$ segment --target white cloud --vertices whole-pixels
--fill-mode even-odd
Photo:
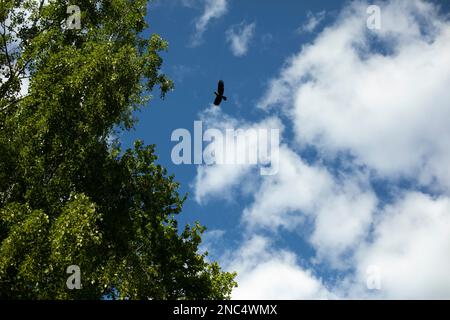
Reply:
[[[221,259],[233,270],[238,271],[240,287],[233,292],[233,298],[271,299],[278,295],[286,299],[311,298],[450,298],[450,237],[448,231],[450,227],[450,128],[447,123],[450,118],[450,58],[450,21],[439,14],[432,2],[399,0],[381,3],[381,31],[371,31],[366,28],[368,2],[358,1],[350,3],[333,25],[326,27],[311,44],[303,46],[302,50],[288,61],[278,77],[270,82],[269,89],[260,102],[260,107],[268,113],[284,113],[279,119],[288,119],[283,125],[293,127],[295,140],[289,144],[285,141],[280,150],[280,169],[277,175],[255,179],[252,170],[240,172],[212,166],[198,172],[196,190],[203,200],[213,197],[225,197],[230,192],[238,192],[250,180],[253,199],[243,211],[242,220],[245,226],[244,243],[237,253],[226,255]],[[326,284],[290,250],[274,248],[269,239],[257,235],[263,231],[278,238],[286,231],[301,232],[317,254],[309,261],[335,271],[344,271],[345,279]],[[433,196],[417,191],[414,183],[395,194],[393,199],[378,198],[371,186],[374,178],[383,177],[386,189],[398,189],[398,177],[408,178],[433,190]],[[381,290],[369,291],[366,286],[367,268],[372,265],[380,268]],[[305,146],[313,146],[318,153],[317,162],[307,163],[298,152]],[[341,154],[353,155],[345,163],[345,170],[327,167],[328,160],[337,160]],[[243,122],[228,117],[228,121],[238,123]]]
[[[203,203],[207,197],[216,197],[224,199],[231,200],[232,196],[231,190],[235,185],[242,183],[241,179],[243,179],[251,169],[249,166],[243,165],[231,165],[223,164],[225,165],[201,166],[197,167],[197,174],[195,182],[195,198],[198,203]]]
[[[241,191],[249,192],[253,190],[257,177],[248,175],[252,172],[259,172],[256,165],[244,164],[220,164],[218,165],[202,165],[197,167],[197,174],[193,185],[195,193],[195,198],[198,203],[202,203],[209,198],[219,198],[231,200],[234,186],[239,186]],[[281,131],[283,127],[279,119],[275,117],[270,117],[258,123],[250,124],[231,117],[222,112],[222,109],[212,106],[201,113],[201,119],[203,123],[204,131],[210,128],[221,130],[223,132],[228,129],[240,129],[244,130],[251,129],[278,129]],[[228,156],[235,160],[237,154],[248,154],[257,152],[258,146],[258,141],[250,140],[246,144],[238,145],[234,148],[228,150]],[[207,143],[213,145],[215,141]]]
[[[291,231],[296,230],[306,222],[313,221],[314,229],[308,240],[317,248],[319,258],[327,259],[338,267],[342,265],[338,258],[352,248],[364,237],[371,222],[371,218],[377,203],[376,197],[366,184],[367,177],[363,174],[350,177],[337,181],[324,167],[308,165],[293,151],[283,144],[279,152],[279,171],[276,175],[260,177],[254,167],[247,165],[219,165],[199,166],[194,186],[196,199],[200,204],[211,198],[231,200],[236,193],[254,194],[254,202],[243,211],[242,221],[249,230],[266,229],[276,231],[280,228]],[[251,126],[225,115],[219,108],[212,108],[202,113],[205,125],[219,128],[242,127],[240,128],[257,127],[269,128],[282,127],[277,118],[269,118]],[[258,147],[255,145],[246,145],[247,149],[234,151],[243,153]]]
[[[195,33],[191,40],[191,46],[197,46],[201,44],[203,35],[206,30],[208,25],[212,19],[217,19],[224,15],[227,11],[227,0],[205,0],[205,4],[203,13],[197,20],[195,24]]]
[[[367,267],[371,265],[378,267],[380,272],[381,290],[372,292],[375,297],[394,299],[450,299],[450,293],[450,236],[450,200],[447,196],[434,199],[429,196],[420,193],[410,192],[397,202],[386,208],[375,226],[374,240],[360,247],[357,256],[358,276],[361,280],[358,284],[364,284],[366,275]]]
[[[245,55],[248,51],[249,44],[254,35],[256,25],[255,23],[247,24],[243,22],[241,24],[233,26],[228,29],[226,33],[226,39],[230,44],[230,49],[234,56],[240,57]]]
[[[239,285],[232,293],[232,299],[270,299],[324,299],[332,297],[320,279],[314,276],[311,272],[299,266],[295,254],[287,251],[274,250],[271,246],[269,239],[260,236],[253,236],[252,238],[243,243],[242,247],[228,258],[232,262],[227,267],[231,270],[237,271],[238,275],[237,281]]]
[[[298,33],[310,33],[316,30],[316,29],[324,19],[326,15],[326,11],[321,11],[317,13],[308,12],[307,15],[308,20],[300,27],[297,30]]]
[[[450,24],[436,14],[433,4],[420,1],[393,1],[381,6],[382,24],[379,33],[366,29],[366,3],[356,2],[344,12],[335,25],[324,30],[311,45],[305,46],[299,54],[293,57],[277,79],[272,81],[268,92],[260,103],[263,109],[280,103],[293,122],[297,140],[301,144],[312,144],[324,151],[323,156],[334,157],[338,151],[347,151],[356,156],[357,160],[373,169],[382,176],[416,178],[423,184],[430,184],[436,180],[442,188],[450,188],[450,167],[441,165],[450,161],[450,149],[445,147],[450,144],[450,128],[446,120],[450,118],[450,109],[447,102],[450,98],[450,58]],[[374,36],[379,43],[377,53],[370,44]],[[381,45],[389,48],[390,54],[379,53]]]
[[[277,249],[272,246],[270,239],[254,234],[236,251],[222,258],[227,269],[237,271],[239,287],[233,291],[232,299],[333,299],[337,298],[394,299],[448,299],[450,295],[450,258],[448,254],[450,247],[450,199],[446,197],[435,198],[416,192],[408,192],[394,204],[386,207],[374,222],[374,233],[373,240],[362,241],[355,256],[356,273],[328,286],[310,269],[303,267],[295,254],[289,251]],[[380,290],[367,290],[368,266],[375,266],[380,272]]]
[[[217,197],[231,199],[233,185],[239,184],[245,175],[247,175],[252,168],[246,165],[228,164],[221,165],[202,165],[197,167],[197,174],[194,182],[195,198],[198,203],[202,203],[206,198]],[[228,116],[221,111],[221,109],[214,106],[211,106],[201,114],[201,120],[203,121],[204,131],[208,128],[214,128],[223,131],[230,128],[235,128],[239,127],[239,121]],[[214,141],[210,143],[214,145]]]
[[[307,165],[295,152],[284,146],[280,150],[280,170],[277,175],[265,177],[260,188],[255,194],[255,199],[251,206],[247,207],[243,213],[243,219],[249,228],[262,228],[275,230],[280,227],[290,231],[297,230],[307,221],[312,221],[313,227],[312,234],[304,236],[315,246],[319,258],[328,260],[336,267],[341,267],[343,263],[339,258],[353,248],[366,236],[377,202],[376,197],[364,181],[365,175],[342,178],[339,182],[323,167]]]

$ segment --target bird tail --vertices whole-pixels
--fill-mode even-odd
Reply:
[[[222,96],[223,100],[226,101],[227,101],[227,97],[226,96]]]

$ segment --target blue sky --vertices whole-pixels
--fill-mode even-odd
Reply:
[[[450,226],[450,172],[448,168],[450,135],[446,120],[450,112],[448,87],[450,83],[450,41],[449,3],[445,1],[384,1],[375,3],[381,10],[381,27],[371,31],[367,26],[367,8],[373,4],[362,1],[296,1],[168,0],[154,2],[148,9],[149,33],[158,33],[169,42],[169,51],[163,54],[163,71],[175,81],[175,89],[162,102],[157,93],[148,106],[135,115],[140,119],[135,130],[119,135],[124,147],[130,146],[135,139],[143,139],[146,144],[156,144],[159,160],[181,183],[180,193],[190,193],[179,220],[183,224],[198,220],[209,229],[205,237],[205,247],[226,269],[239,271],[239,287],[233,294],[233,298],[387,298],[450,297],[450,261],[448,257],[450,238],[444,227]],[[278,123],[282,131],[279,174],[272,177],[261,177],[253,167],[236,169],[172,164],[171,151],[175,144],[169,139],[176,128],[185,128],[193,132],[194,121],[201,119],[211,127],[229,125],[246,128]],[[224,79],[227,99],[218,110],[211,106],[218,79]]]
[[[228,12],[221,17],[211,21],[200,45],[192,47],[191,40],[195,30],[195,22],[202,13],[203,5],[201,1],[186,2],[187,6],[183,5],[183,1],[160,1],[149,6],[148,14],[149,32],[158,33],[169,42],[169,51],[162,55],[164,59],[163,72],[167,73],[175,83],[175,90],[162,102],[156,93],[148,108],[135,115],[140,119],[135,131],[122,136],[123,146],[130,146],[135,139],[142,139],[147,143],[155,143],[161,164],[168,168],[182,185],[181,192],[194,192],[190,187],[196,175],[196,167],[187,165],[174,165],[170,157],[172,148],[176,144],[169,140],[174,129],[181,128],[193,130],[193,122],[199,119],[199,113],[213,101],[218,79],[223,79],[226,84],[226,93],[229,97],[228,102],[223,104],[224,112],[238,118],[251,119],[259,119],[265,115],[255,107],[270,78],[276,75],[285,60],[299,49],[304,42],[311,40],[312,34],[299,34],[296,30],[304,24],[308,12],[322,11],[326,8],[334,11],[340,6],[314,1],[305,1],[300,4],[295,1],[287,1],[285,6],[278,6],[268,1],[259,6],[256,1],[236,1],[228,3]],[[191,222],[199,220],[210,229],[224,229],[235,234],[238,242],[240,231],[236,229],[245,200],[236,195],[233,202],[213,201],[200,206],[190,197],[186,203],[183,214],[179,217],[181,222]],[[233,55],[227,42],[225,33],[231,26],[243,23],[256,23],[255,34],[249,45],[248,53],[243,57],[238,58]]]

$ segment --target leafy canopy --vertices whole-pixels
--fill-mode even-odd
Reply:
[[[148,1],[141,0],[75,1],[26,1],[0,0],[0,289],[0,298],[39,299],[99,299],[103,297],[141,299],[228,299],[235,282],[235,274],[221,271],[217,263],[208,263],[205,254],[197,253],[204,227],[197,223],[179,230],[175,216],[181,212],[185,198],[177,194],[178,185],[162,166],[156,164],[155,147],[136,142],[134,148],[122,151],[118,142],[110,139],[116,128],[129,129],[134,126],[133,111],[146,104],[154,87],[158,86],[162,97],[173,88],[172,82],[159,70],[163,62],[158,52],[167,49],[167,43],[156,33],[147,39],[140,36],[147,26],[144,19]],[[68,290],[66,268],[71,265],[79,265],[81,272],[82,289]],[[74,4],[81,8],[81,30],[69,29],[65,22],[68,16],[67,7]]]

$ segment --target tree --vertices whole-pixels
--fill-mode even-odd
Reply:
[[[134,148],[122,151],[119,142],[110,139],[116,128],[129,129],[134,125],[133,112],[146,104],[154,87],[158,85],[162,97],[173,88],[172,82],[160,71],[162,60],[158,52],[167,49],[167,43],[156,34],[145,40],[141,35],[146,26],[145,19],[147,0],[113,0],[105,1],[83,0],[72,1],[0,0],[0,94],[0,299],[99,299],[105,297],[139,299],[228,299],[235,284],[235,274],[222,271],[217,263],[210,263],[198,249],[204,227],[197,223],[179,230],[176,218],[186,198],[178,194],[178,185],[162,166],[156,164],[155,147],[136,142]],[[70,265],[79,266],[81,274],[81,289],[69,290],[66,282],[69,276],[66,271]],[[80,7],[81,30],[66,23],[72,13],[66,9],[73,3]]]

